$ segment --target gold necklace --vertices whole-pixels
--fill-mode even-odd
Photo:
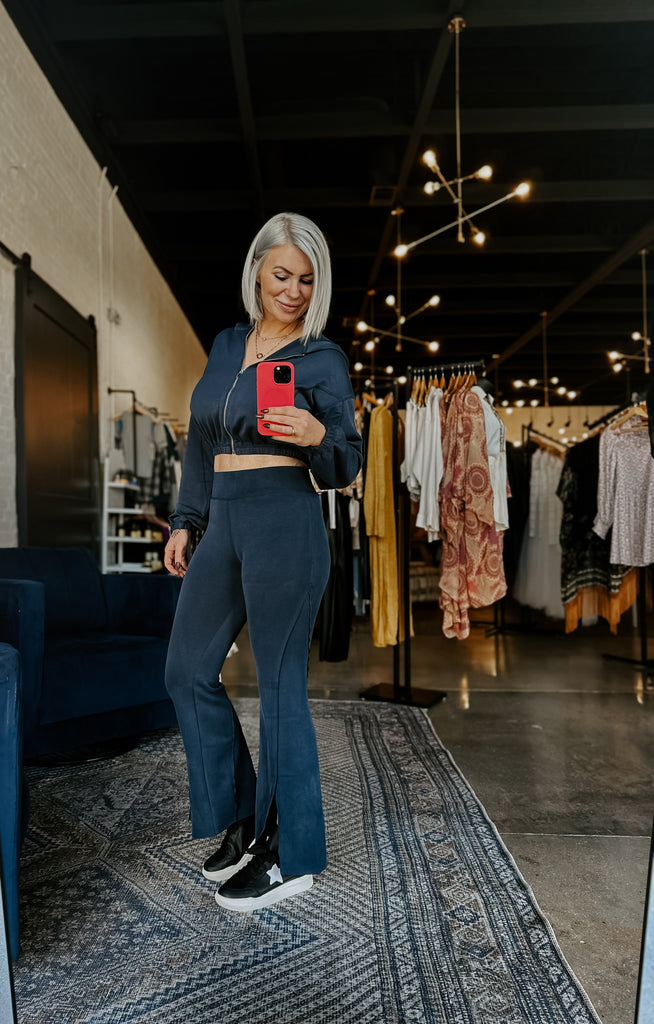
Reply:
[[[297,322],[287,333],[280,336],[265,337],[260,334],[260,327],[258,322],[255,328],[255,353],[257,359],[262,359],[266,353],[259,351],[261,342],[273,342],[278,344],[272,346],[267,354],[271,354],[278,345],[292,335],[297,328]]]

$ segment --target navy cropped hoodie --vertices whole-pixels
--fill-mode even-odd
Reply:
[[[362,441],[354,423],[354,397],[349,376],[347,358],[341,348],[324,337],[295,340],[275,352],[268,362],[292,361],[295,368],[295,406],[309,411],[325,426],[326,432],[320,446],[304,447],[258,434],[256,411],[256,364],[242,368],[249,325],[239,324],[220,333],[214,341],[204,373],[192,393],[190,422],[177,507],[170,519],[171,529],[195,527],[202,530],[207,526],[216,454],[270,454],[293,457],[305,463],[320,488],[344,488],[354,480],[362,464]]]

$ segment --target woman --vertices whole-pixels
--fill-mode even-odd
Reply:
[[[203,875],[223,883],[215,894],[218,904],[229,909],[246,912],[308,889],[327,863],[316,739],[307,698],[307,668],[311,634],[329,572],[329,553],[319,497],[308,472],[322,489],[348,486],[361,466],[361,440],[355,428],[353,395],[344,351],[322,336],[331,297],[331,270],[326,240],[315,224],[300,215],[284,213],[271,218],[256,235],[246,258],[242,278],[243,301],[251,322],[222,332],[215,339],[203,377],[195,388],[178,504],[170,521],[172,533],[165,552],[166,569],[184,578],[169,647],[165,684],[175,704],[187,756],[193,838],[204,838],[226,831],[218,850],[204,863]],[[260,699],[260,747],[257,779],[239,722],[219,677],[224,660],[246,619],[256,664]],[[257,430],[256,365],[265,360],[292,362],[295,381],[295,405],[270,407],[262,417],[275,433],[263,437]],[[206,531],[188,567],[185,554],[191,527]]]

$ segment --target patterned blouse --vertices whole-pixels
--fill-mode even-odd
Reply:
[[[469,608],[486,606],[503,597],[506,592],[502,553],[502,533],[496,532],[484,417],[480,397],[468,390],[454,393],[449,405],[443,433],[444,472],[441,488],[441,533],[443,545],[439,603],[443,612],[443,631],[446,636],[464,639],[470,632]]]

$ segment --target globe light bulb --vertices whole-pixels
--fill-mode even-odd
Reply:
[[[529,386],[534,387],[537,385],[538,381],[534,378],[530,378],[528,382]]]
[[[423,190],[426,195],[433,195],[437,191],[436,186],[435,188],[436,183],[432,181],[427,181],[423,186]]]
[[[368,324],[363,320],[359,320],[356,325],[356,330],[362,333],[368,330]]]
[[[615,373],[619,373],[623,368],[623,366],[622,362],[615,362],[612,367],[612,368]]]
[[[539,400],[537,399],[534,399],[530,400],[530,406],[535,407],[537,407],[539,404]]]
[[[483,180],[491,180],[493,172],[491,165],[486,164],[479,168],[475,176]]]
[[[508,399],[507,401],[506,399],[501,402],[502,407],[506,408],[509,404]]]
[[[574,390],[570,390],[567,392],[567,396],[569,400],[574,400],[577,396],[577,392]]]
[[[402,316],[399,317],[399,324],[401,325],[405,324],[406,320],[406,317],[402,315]]]
[[[406,376],[402,375],[398,377],[398,383],[402,384],[406,384],[407,380]]]
[[[642,336],[640,332],[638,331],[634,331],[631,335],[631,339],[634,341],[638,341],[642,340]]]
[[[513,386],[518,389],[524,387],[524,383],[521,379],[517,379],[513,381]]]
[[[375,350],[375,341],[373,340],[369,340],[365,345],[364,347],[366,352],[371,352]]]
[[[440,346],[439,342],[435,340],[431,341],[428,345],[428,349],[432,352],[436,352],[439,350]]]
[[[391,375],[394,371],[394,369],[392,365],[387,365],[385,369],[387,374]]]
[[[554,385],[558,385],[559,383],[559,378],[557,377],[554,377],[550,378],[550,383]]]
[[[371,378],[367,378],[365,381],[365,386],[367,387],[371,387],[372,385],[372,380]]]
[[[390,294],[386,296],[385,300],[385,304],[391,307],[395,306],[395,296],[392,294]]]
[[[356,362],[354,365],[354,369],[356,372],[360,372],[363,368],[363,364],[360,362]]]
[[[439,305],[441,300],[439,295],[432,295],[428,301],[428,306],[435,307]]]
[[[479,230],[472,233],[472,241],[477,245],[482,247],[485,243],[486,239],[486,235],[483,231]]]
[[[521,399],[520,399],[515,402],[516,407],[522,408],[525,404],[525,400]]]
[[[394,250],[394,255],[398,258],[402,258],[407,255],[408,250],[408,246],[405,244],[399,244]]]
[[[435,170],[437,166],[437,162],[436,153],[433,149],[429,149],[423,153],[422,158],[423,162],[432,170]]]
[[[613,350],[608,352],[608,357],[611,361],[615,362],[614,361],[620,358],[620,354],[617,350]]]
[[[526,182],[522,182],[517,186],[515,190],[515,194],[520,197],[525,197],[530,193],[531,189],[530,184]]]

